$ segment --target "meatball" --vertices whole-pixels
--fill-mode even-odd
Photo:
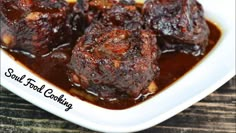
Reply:
[[[70,42],[70,37],[72,34],[69,24],[68,15],[69,17],[69,6],[67,2],[63,0],[16,0],[0,0],[1,6],[0,10],[1,18],[1,33],[0,31],[1,46],[9,49],[21,51],[29,53],[33,55],[40,56],[45,54],[51,51],[51,50],[59,45]]]
[[[90,92],[97,95],[101,98],[114,98],[118,94],[124,94],[132,98],[135,98],[144,93],[148,93],[148,89],[147,89],[149,85],[159,73],[159,68],[157,62],[161,52],[156,44],[156,36],[151,31],[147,30],[134,31],[125,29],[122,27],[115,27],[105,26],[100,23],[93,23],[86,31],[84,35],[79,39],[75,47],[72,52],[72,55],[70,63],[70,67],[71,71],[69,75],[71,80],[75,84],[73,85],[78,85]]]
[[[143,7],[143,11],[145,23],[146,27],[151,29],[155,31],[158,36],[158,41],[163,52],[174,51],[180,51],[186,53],[190,53],[196,56],[203,54],[208,43],[209,28],[204,18],[204,12],[202,6],[195,0],[147,0]]]

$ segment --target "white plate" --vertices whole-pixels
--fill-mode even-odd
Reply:
[[[41,108],[58,116],[74,123],[93,130],[105,132],[132,132],[145,129],[155,125],[175,115],[208,95],[218,88],[235,75],[235,0],[229,0],[225,1],[221,0],[199,0],[204,7],[207,17],[221,27],[223,33],[219,42],[215,48],[192,70],[183,77],[173,84],[167,89],[150,99],[138,105],[128,109],[122,110],[112,110],[101,108],[75,98],[51,84],[38,77],[27,69],[11,58],[1,49],[1,85],[7,88],[14,93]],[[57,102],[45,97],[43,93],[50,88],[53,90],[53,94],[59,96],[63,94],[67,101],[73,105],[73,108],[68,111],[65,111],[66,107]],[[38,86],[46,85],[41,94],[25,85],[27,78],[31,78],[35,80]],[[5,76],[5,72],[7,74],[9,68],[13,69],[15,74],[19,76],[26,75],[26,77],[21,81],[24,83],[20,83]]]

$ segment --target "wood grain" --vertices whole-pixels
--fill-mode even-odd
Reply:
[[[231,80],[221,87],[218,90],[199,102],[175,116],[164,122],[146,130],[139,132],[142,133],[207,133],[236,133],[236,77],[231,79]],[[0,133],[30,133],[34,132],[39,133],[95,133],[95,132],[79,126],[64,120],[49,113],[33,105],[10,92],[1,86],[0,89]]]

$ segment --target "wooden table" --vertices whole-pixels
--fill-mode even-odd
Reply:
[[[175,116],[164,122],[151,128],[141,132],[142,133],[190,133],[236,133],[236,76],[234,78],[218,89],[218,90],[199,102]],[[45,111],[33,105],[12,93],[7,90],[1,86],[0,89],[0,133],[33,133],[31,132],[43,133],[94,133],[94,132],[64,120]]]

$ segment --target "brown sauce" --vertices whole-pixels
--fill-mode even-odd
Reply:
[[[65,62],[69,62],[62,59],[62,61],[56,57],[58,52],[62,52],[66,55],[70,57],[72,48],[67,46],[56,49],[53,53],[52,53],[45,57],[41,57],[31,58],[27,56],[20,53],[12,52],[7,51],[11,55],[18,61],[22,63],[30,69],[35,73],[39,75],[46,80],[54,84],[60,88],[77,97],[81,99],[102,107],[112,109],[124,109],[135,105],[153,96],[149,96],[143,100],[142,98],[135,100],[126,98],[114,101],[105,101],[97,98],[97,97],[90,94],[77,88],[72,89],[71,83],[68,80],[67,71],[67,67]],[[162,54],[162,55],[159,61],[161,72],[159,77],[156,83],[158,86],[158,93],[167,87],[186,73],[190,70],[204,57],[209,53],[216,44],[220,37],[221,33],[218,27],[212,23],[208,21],[208,23],[211,33],[209,37],[209,44],[207,48],[206,54],[203,56],[194,57],[194,56],[182,53],[176,52]]]

